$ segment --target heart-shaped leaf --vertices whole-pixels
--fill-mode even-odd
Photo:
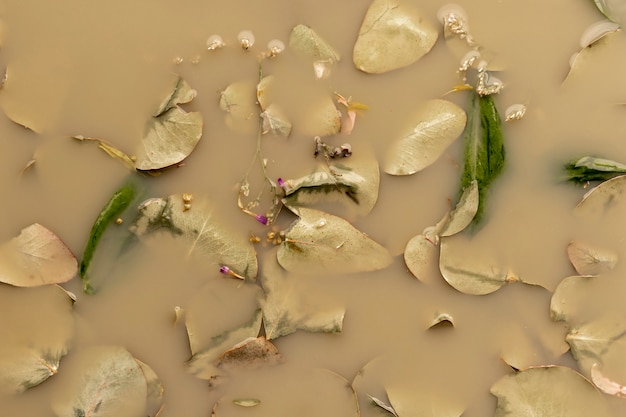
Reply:
[[[23,391],[41,383],[58,372],[61,359],[67,354],[73,331],[73,299],[61,287],[54,285],[31,288],[16,288],[0,284],[0,332],[3,336],[0,346],[0,392],[14,393]]]
[[[382,269],[390,265],[392,258],[389,252],[383,247],[343,219],[324,212],[303,207],[298,209],[297,213],[300,218],[293,223],[285,235],[285,239],[279,248],[277,258],[280,265],[288,271],[308,273],[330,272],[337,273],[348,273],[370,271]]]
[[[455,141],[464,130],[467,119],[465,111],[455,104],[447,100],[435,99],[426,102],[417,109],[412,121],[412,129],[392,144],[386,158],[384,171],[393,175],[410,175],[422,170],[436,161],[453,141]]]
[[[78,262],[68,247],[51,231],[38,223],[33,224],[23,229],[19,235],[0,247],[0,282],[22,287],[28,287],[65,282],[73,278],[78,270]]]
[[[396,0],[374,0],[369,7],[362,23],[353,51],[353,60],[355,65],[359,70],[369,73],[381,73],[404,67],[413,63],[430,51],[437,39],[438,33],[431,23],[409,5]]]
[[[179,240],[189,248],[189,255],[196,254],[203,257],[211,263],[216,272],[223,264],[240,275],[249,278],[256,278],[257,270],[256,251],[250,242],[244,238],[230,233],[215,216],[208,201],[194,201],[192,209],[186,209],[182,194],[175,194],[165,198],[152,198],[141,203],[139,216],[130,230],[145,241],[158,234],[167,234]]]
[[[546,366],[544,367],[535,367],[502,377],[491,389],[491,393],[498,399],[495,417],[516,417],[520,416],[549,417],[560,416],[577,417],[590,416],[607,417],[612,415],[601,393],[597,391],[591,383],[578,373],[569,368],[556,366]]]

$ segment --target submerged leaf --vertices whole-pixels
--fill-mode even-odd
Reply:
[[[582,376],[570,368],[555,366],[546,366],[544,367],[535,367],[502,377],[491,389],[491,393],[498,399],[495,417],[514,417],[523,416],[546,417],[562,416],[575,417],[591,416],[605,417],[612,416],[603,396]]]
[[[321,204],[339,202],[346,210],[348,216],[354,212],[360,216],[368,214],[374,206],[378,198],[380,176],[378,164],[375,158],[370,155],[356,155],[338,162],[320,164],[318,168],[312,173],[296,179],[284,180],[285,197],[283,202],[290,207],[317,207]]]
[[[75,358],[75,365],[72,384],[67,390],[66,398],[59,398],[53,405],[55,414],[59,417],[74,417],[78,416],[101,417],[135,417],[143,414],[146,410],[147,386],[146,379],[140,366],[130,353],[125,348],[114,346],[97,346],[83,349],[79,354],[79,358]]]
[[[353,51],[353,62],[358,69],[367,73],[381,73],[408,66],[430,51],[437,39],[439,33],[423,16],[406,3],[402,3],[397,0],[374,0],[369,7],[362,23]]]
[[[307,116],[301,123],[301,127],[304,133],[308,135],[321,137],[334,135],[340,132],[341,126],[341,112],[337,109],[333,100],[330,96],[314,97],[310,103],[306,112]]]
[[[435,162],[453,141],[457,139],[464,129],[467,119],[465,112],[455,104],[446,100],[436,99],[428,101],[419,107],[415,114],[413,123],[414,127],[400,139],[392,144],[387,154],[384,171],[393,175],[410,175],[422,170]]]
[[[585,194],[583,198],[578,204],[575,209],[575,213],[579,215],[599,217],[605,215],[612,210],[623,206],[626,195],[626,175],[622,175],[606,181],[593,188]]]
[[[501,127],[501,120],[491,95],[481,96],[473,91],[468,120],[465,132],[465,145],[464,168],[461,180],[461,190],[465,190],[474,180],[478,183],[479,203],[477,212],[473,220],[474,225],[478,224],[482,219],[489,186],[501,172],[504,166],[505,152]]]
[[[262,119],[262,133],[265,134],[270,133],[281,136],[288,137],[291,132],[292,126],[282,110],[278,105],[270,104],[265,111],[263,111],[260,115]]]
[[[185,210],[183,197],[180,193],[163,198],[153,198],[141,203],[139,216],[130,230],[145,241],[152,236],[166,234],[182,241],[189,248],[188,255],[196,254],[203,257],[213,264],[216,272],[222,264],[227,266],[237,274],[250,279],[256,278],[257,270],[256,252],[252,244],[245,238],[231,234],[214,215],[210,204],[206,201],[194,201],[193,209]]]
[[[626,165],[607,159],[589,156],[585,156],[577,160],[567,163],[564,168],[565,173],[564,180],[580,184],[585,184],[591,181],[604,181],[626,173]]]
[[[259,109],[255,101],[255,87],[252,82],[244,81],[235,82],[227,86],[225,90],[221,92],[219,104],[221,110],[227,113],[225,118],[227,126],[232,130],[243,133],[250,133],[254,132],[258,125],[258,119]],[[267,84],[272,78],[265,77]]]
[[[383,247],[352,226],[349,222],[343,219],[318,210],[304,208],[300,208],[296,211],[300,219],[295,221],[287,232],[285,240],[278,249],[277,258],[281,266],[289,271],[311,273],[327,272],[342,273],[349,273],[371,271],[385,268],[393,261],[390,253]]]
[[[135,169],[135,161],[124,152],[113,145],[103,140],[95,138],[87,137],[80,135],[76,135],[71,138],[81,141],[96,142],[98,143],[98,147],[111,157],[120,161],[129,168],[133,170]]]
[[[246,369],[255,368],[260,366],[278,364],[283,360],[275,345],[268,340],[263,336],[258,337],[250,337],[237,344],[225,352],[215,360],[215,367],[227,370],[246,368]]]
[[[614,395],[622,398],[626,398],[626,386],[612,380],[606,376],[602,374],[597,363],[594,363],[591,369],[591,375],[592,381],[601,391],[610,395]]]
[[[279,265],[276,259],[267,259],[260,280],[266,296],[261,301],[265,334],[268,339],[273,339],[290,334],[299,329],[311,332],[341,332],[345,312],[345,308],[337,303],[328,300],[328,295],[317,292],[310,285],[312,276],[304,276],[286,272]]]
[[[147,392],[146,415],[149,417],[155,417],[159,412],[163,405],[164,388],[158,376],[150,366],[143,362],[137,359],[135,359],[143,372],[147,387]]]
[[[316,76],[316,78],[326,78],[329,74],[331,65],[340,60],[340,54],[334,49],[311,28],[305,25],[299,24],[292,29],[289,41],[289,46],[298,52],[312,59]]]
[[[450,219],[441,232],[440,236],[444,237],[453,235],[459,233],[469,226],[476,215],[479,205],[479,198],[478,183],[474,179],[467,188],[464,189],[461,196],[458,201],[454,210],[449,215]]]
[[[38,223],[33,224],[23,229],[19,235],[8,242],[0,246],[0,281],[12,285],[22,287],[30,287],[65,282],[71,279],[77,274],[78,264],[76,259],[68,247],[51,231]]]
[[[0,392],[9,393],[18,393],[41,383],[58,372],[61,360],[67,354],[73,332],[74,325],[72,312],[74,300],[59,286],[51,285],[34,288],[17,288],[0,284],[0,332],[3,336],[0,345]]]
[[[598,275],[613,269],[617,261],[617,255],[614,251],[603,249],[595,248],[578,241],[571,241],[567,248],[568,257],[578,274],[583,275]]]
[[[93,293],[95,290],[91,284],[88,275],[89,268],[97,246],[104,232],[111,222],[115,219],[128,207],[135,196],[136,190],[135,185],[131,180],[116,191],[105,205],[96,219],[92,227],[83,255],[79,270],[80,276],[83,282],[84,291],[89,294]]]

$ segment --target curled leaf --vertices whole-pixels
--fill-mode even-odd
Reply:
[[[51,231],[38,223],[34,224],[22,229],[19,235],[0,247],[0,282],[22,287],[30,287],[65,282],[73,278],[78,270],[78,262],[68,247]]]
[[[436,99],[428,101],[419,107],[415,114],[413,123],[414,127],[400,139],[393,143],[388,152],[384,168],[385,172],[394,175],[410,175],[422,170],[436,161],[453,141],[457,139],[464,129],[467,119],[465,112],[455,104],[446,100]]]
[[[360,70],[367,73],[382,73],[407,66],[413,63],[430,51],[437,39],[438,33],[431,23],[409,5],[396,0],[374,0],[369,7],[362,23],[353,51],[353,60],[356,67]]]
[[[282,267],[289,271],[311,273],[327,272],[342,273],[349,273],[371,271],[385,268],[391,263],[392,257],[386,249],[355,228],[346,220],[321,211],[305,208],[298,208],[297,213],[300,218],[293,223],[285,235],[285,239],[279,248],[277,255],[278,261]]]

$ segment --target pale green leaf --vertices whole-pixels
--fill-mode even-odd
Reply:
[[[448,212],[436,225],[425,228],[422,234],[415,236],[409,240],[404,251],[404,260],[411,273],[418,279],[422,281],[427,281],[427,277],[437,271],[438,251],[437,247],[440,240],[439,234],[448,222],[450,218]]]
[[[290,334],[298,330],[313,332],[341,332],[345,308],[326,294],[314,287],[315,276],[290,273],[282,269],[274,258],[264,263],[263,271],[260,278],[261,284],[265,292],[265,296],[261,301],[265,334],[268,339],[273,339]]]
[[[579,275],[599,275],[605,272],[612,270],[617,262],[618,256],[616,252],[608,249],[596,248],[579,241],[573,241],[568,244],[567,251],[569,259]]]
[[[289,41],[289,46],[296,51],[301,54],[308,57],[313,60],[313,65],[316,78],[325,78],[330,75],[330,69],[331,65],[340,60],[340,54],[322,38],[311,28],[303,24],[299,24],[292,29]]]
[[[498,399],[495,417],[553,417],[557,416],[580,417],[595,416],[599,417],[612,416],[602,394],[596,390],[590,382],[570,368],[553,366],[531,368],[512,374],[504,376],[492,386],[491,393]]]
[[[285,180],[285,194],[284,203],[290,207],[299,207],[303,206],[317,208],[335,203],[340,204],[332,206],[338,213],[350,217],[357,216],[362,217],[370,212],[378,199],[380,176],[378,164],[373,155],[359,154],[349,158],[327,164],[323,163],[312,173],[299,178]]]
[[[369,73],[381,73],[408,66],[416,61],[430,51],[438,37],[438,32],[432,24],[410,5],[396,0],[374,0],[369,7],[362,24],[353,51],[353,60],[355,65],[359,70]]]
[[[176,194],[163,198],[152,198],[141,203],[139,215],[130,230],[138,236],[145,240],[164,234],[179,240],[188,248],[188,254],[204,257],[216,272],[221,265],[225,265],[238,274],[251,279],[257,276],[257,265],[256,252],[252,244],[244,237],[230,232],[214,214],[211,205],[208,201],[199,199],[194,201],[191,209],[185,209],[182,195]]]
[[[59,286],[51,285],[34,288],[18,288],[0,284],[0,332],[3,336],[0,345],[0,392],[9,393],[21,392],[41,383],[58,372],[61,360],[67,353],[73,333],[73,320],[72,311],[73,299]]]
[[[336,273],[349,273],[371,271],[385,268],[391,264],[392,258],[389,252],[383,247],[343,219],[324,212],[303,207],[298,209],[299,219],[294,222],[286,233],[286,238],[279,248],[277,258],[281,266],[289,271],[309,273],[331,272]]]
[[[78,263],[75,257],[68,247],[51,231],[38,223],[33,224],[23,229],[19,235],[0,247],[0,282],[22,287],[30,287],[65,282],[73,278],[78,271]]]
[[[173,88],[167,97],[163,101],[154,115],[154,117],[158,117],[167,111],[175,107],[179,104],[184,104],[193,100],[197,94],[183,78],[178,75],[176,75]]]
[[[426,102],[417,109],[411,121],[412,128],[403,134],[401,138],[393,143],[388,151],[384,168],[385,172],[394,175],[410,175],[420,171],[434,163],[443,153],[461,134],[465,127],[467,119],[465,111],[455,104],[449,101],[440,99],[434,99]]]
[[[53,407],[55,414],[59,417],[74,417],[78,416],[93,417],[136,417],[143,414],[146,409],[147,386],[145,377],[140,366],[130,353],[125,348],[114,346],[96,346],[82,349],[74,359],[72,370],[73,379],[67,388],[66,393],[55,400]]]

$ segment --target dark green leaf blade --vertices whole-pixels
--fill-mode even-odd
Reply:
[[[566,163],[564,167],[564,174],[563,179],[578,184],[584,184],[591,181],[604,181],[626,173],[626,165],[607,159],[590,156],[585,156],[576,160]]]

